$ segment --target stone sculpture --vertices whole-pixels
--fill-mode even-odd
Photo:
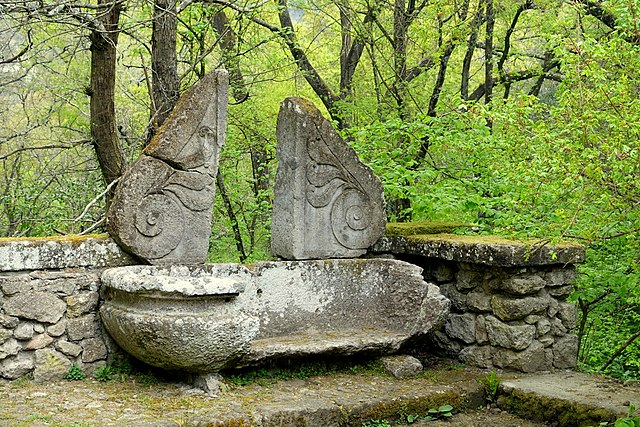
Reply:
[[[206,259],[211,228],[212,209],[215,196],[215,180],[218,168],[219,150],[225,142],[228,88],[228,73],[223,70],[217,70],[206,76],[183,95],[169,117],[135,163],[121,178],[107,216],[107,226],[111,235],[123,249],[150,264],[192,263],[203,263]]]
[[[281,105],[277,126],[277,152],[278,166],[274,194],[274,203],[272,221],[272,251],[274,255],[291,260],[356,257],[365,253],[368,247],[384,234],[386,222],[382,184],[369,168],[360,162],[354,150],[345,143],[332,126],[311,102],[300,98],[287,98]]]

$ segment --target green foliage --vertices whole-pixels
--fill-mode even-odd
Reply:
[[[494,402],[497,397],[499,390],[500,386],[502,382],[495,370],[493,370],[489,373],[478,380],[478,382],[483,386],[485,393],[485,398],[490,402]]]
[[[135,371],[128,356],[116,356],[105,365],[97,369],[94,373],[94,378],[99,381],[104,382],[115,380],[124,381],[125,378],[135,373]]]
[[[86,374],[78,365],[74,363],[69,369],[65,376],[64,375],[64,379],[75,381],[79,381],[84,380],[87,376]]]
[[[636,410],[635,405],[630,405],[629,410],[629,416],[625,418],[618,419],[615,423],[615,427],[640,427],[640,416],[633,416]]]
[[[391,422],[385,419],[380,420],[376,419],[377,420],[370,420],[363,423],[362,422],[362,427],[391,427]]]
[[[433,408],[428,410],[426,415],[423,419],[426,421],[433,421],[439,419],[445,419],[450,418],[453,416],[452,412],[454,408],[450,405],[443,405],[438,408]]]

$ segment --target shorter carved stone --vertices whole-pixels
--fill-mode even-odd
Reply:
[[[140,157],[121,179],[108,213],[107,226],[112,236],[124,250],[152,264],[187,263],[203,263],[206,259],[211,228],[211,216],[215,193],[215,181],[218,165],[218,153],[225,140],[227,105],[228,75],[226,71],[217,70],[205,77],[184,94],[165,123]]]
[[[272,252],[279,257],[292,260],[355,257],[364,254],[369,247],[384,234],[386,221],[382,186],[379,180],[369,168],[360,162],[354,150],[346,144],[320,112],[311,102],[300,98],[287,98],[281,105],[277,127],[277,148],[278,168],[276,177],[272,223]]]

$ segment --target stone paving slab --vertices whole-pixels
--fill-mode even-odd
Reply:
[[[23,381],[0,383],[0,426],[56,426],[60,427],[117,426],[316,426],[320,427],[343,426],[360,426],[368,420],[397,420],[400,414],[425,414],[427,409],[447,404],[465,412],[460,425],[453,419],[451,425],[489,427],[493,414],[485,412],[474,418],[474,410],[484,406],[483,389],[477,381],[485,372],[451,365],[427,370],[418,378],[399,380],[388,376],[343,373],[309,378],[234,386],[213,397],[182,383],[158,383],[146,385],[143,377],[131,377],[123,381],[99,382],[95,380],[63,381],[41,384]],[[503,390],[497,405],[507,411],[518,413],[521,417],[540,420],[540,425],[579,426],[597,425],[628,414],[629,404],[640,404],[640,386],[573,372],[561,372],[553,374],[515,376],[503,373]],[[492,424],[497,427],[535,425],[510,421],[510,424]]]
[[[498,407],[531,419],[556,422],[563,426],[596,426],[605,421],[612,423],[618,418],[629,416],[630,405],[640,406],[640,385],[636,382],[623,382],[608,378],[575,372],[559,372],[561,373],[531,375],[505,380],[502,384],[502,394],[498,400]],[[635,416],[640,416],[636,411]]]

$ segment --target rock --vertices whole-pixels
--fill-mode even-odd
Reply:
[[[83,341],[82,344],[83,351],[82,354],[82,363],[88,363],[106,359],[108,354],[105,344],[101,338],[90,338]]]
[[[471,313],[467,313],[463,314],[450,314],[450,315],[445,324],[445,331],[449,337],[461,340],[467,344],[473,344],[476,340],[475,336],[476,328],[476,316]]]
[[[44,334],[39,334],[34,337],[24,346],[23,350],[35,350],[44,348],[53,343],[54,339],[48,335],[43,333]]]
[[[277,126],[277,152],[278,166],[275,185],[271,233],[271,246],[273,254],[282,258],[292,260],[357,257],[361,255],[385,233],[386,218],[382,184],[369,168],[360,162],[354,150],[344,142],[329,122],[311,102],[300,98],[287,98],[281,105]]]
[[[227,107],[228,73],[222,69],[208,74],[182,96],[171,114],[139,158],[123,176],[118,186],[107,216],[107,228],[114,239],[128,252],[152,264],[203,263],[207,256],[220,148],[225,143]]]
[[[193,375],[191,383],[192,381],[193,386],[198,388],[210,395],[217,395],[218,393],[226,391],[228,388],[224,382],[223,376],[214,373],[212,374],[207,374]]]
[[[18,340],[29,340],[33,337],[34,333],[34,329],[33,325],[29,322],[23,322],[15,328],[13,332],[13,336]]]
[[[40,383],[62,379],[66,375],[72,364],[65,355],[62,354],[51,348],[46,348],[35,351],[35,358],[34,381]]]
[[[474,366],[484,368],[488,368],[492,367],[492,361],[494,350],[491,346],[479,346],[475,345],[473,346],[466,347],[460,351],[459,358],[461,362]]]
[[[62,353],[69,356],[73,357],[77,357],[82,351],[82,346],[63,340],[58,340],[55,344],[55,348]]]
[[[67,322],[67,335],[70,341],[79,341],[86,338],[90,338],[98,336],[101,334],[99,320],[95,314],[88,314],[77,318],[69,319]]]
[[[4,343],[6,340],[13,336],[14,332],[11,330],[10,329],[0,328],[0,344]]]
[[[66,309],[66,304],[52,293],[35,291],[30,291],[17,294],[6,299],[3,308],[6,314],[18,317],[35,320],[47,323],[56,323],[61,319]]]
[[[559,338],[558,338],[552,348],[553,352],[553,364],[555,368],[562,369],[572,369],[577,366],[578,350],[578,345],[579,341],[577,336],[572,334],[568,334]]]
[[[454,283],[446,283],[438,286],[443,295],[447,297],[451,302],[453,309],[458,311],[463,312],[467,311],[467,306],[466,302],[467,296],[464,294],[458,291]]]
[[[531,373],[529,372],[547,371],[552,368],[552,363],[547,354],[543,345],[537,341],[533,341],[529,347],[523,351],[518,352],[509,350],[501,350],[494,353],[493,361],[496,366],[505,369],[515,369],[524,372]]]
[[[492,312],[491,301],[491,296],[478,288],[477,288],[469,292],[466,296],[466,302],[468,307],[471,311],[483,313],[488,313]]]
[[[57,323],[53,325],[51,325],[47,328],[47,332],[50,336],[57,337],[58,337],[65,333],[66,329],[66,321],[63,319]]]
[[[494,295],[491,299],[491,304],[494,314],[503,321],[520,320],[533,313],[539,313],[547,309],[550,299],[545,297],[536,297],[514,298],[502,295]]]
[[[387,373],[398,379],[403,379],[413,377],[417,375],[423,371],[423,365],[417,358],[407,355],[399,355],[395,356],[391,356],[380,358]]]
[[[492,316],[488,316],[485,318],[487,333],[491,345],[501,347],[506,349],[521,350],[526,349],[532,342],[534,338],[536,330],[535,326],[531,325],[509,325],[504,323]]]
[[[99,298],[98,292],[92,291],[84,292],[69,296],[65,298],[67,305],[67,317],[73,318],[96,310]]]
[[[16,355],[23,348],[14,338],[10,338],[6,341],[0,345],[0,360],[4,359],[10,356]]]
[[[555,318],[551,320],[551,333],[555,336],[564,336],[568,331],[566,327],[564,325],[561,319]]]
[[[489,343],[488,333],[487,335],[485,316],[479,315],[476,318],[476,322],[475,337],[477,344],[481,345]]]
[[[556,268],[552,270],[545,273],[544,278],[547,283],[547,286],[554,287],[561,287],[565,285],[572,285],[575,281],[577,274],[576,268],[572,264],[562,268]]]
[[[39,323],[35,323],[34,325],[33,323],[33,328],[34,332],[40,334],[44,332],[45,330],[44,326],[43,325]]]
[[[546,318],[541,318],[536,324],[536,336],[539,337],[547,335],[551,330],[551,322]]]
[[[2,377],[11,380],[16,379],[25,375],[32,371],[35,365],[33,353],[21,352],[14,357],[10,357],[5,359],[0,362],[0,377]]]
[[[538,275],[532,274],[530,275],[515,277],[510,277],[501,281],[499,291],[517,295],[528,295],[538,293],[536,292],[545,287],[546,283],[544,279]]]
[[[11,329],[15,328],[19,324],[19,320],[17,317],[5,315],[6,314],[0,314],[0,325],[6,328]]]
[[[577,308],[575,304],[566,302],[561,302],[558,306],[558,311],[557,315],[561,320],[564,326],[567,330],[571,330],[575,328],[577,320]]]
[[[456,285],[458,290],[462,291],[469,290],[482,285],[484,282],[484,275],[482,272],[466,269],[462,269],[457,272],[456,277]]]

